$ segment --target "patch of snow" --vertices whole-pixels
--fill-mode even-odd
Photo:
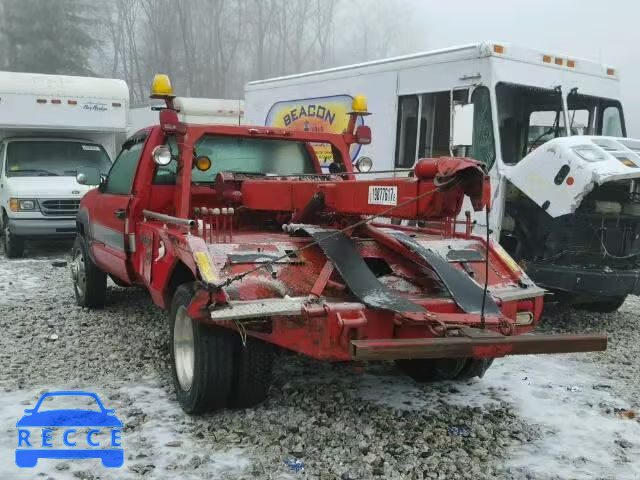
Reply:
[[[554,476],[564,478],[598,479],[603,478],[640,479],[640,423],[637,419],[630,419],[616,413],[630,407],[627,403],[614,395],[611,380],[603,377],[589,364],[559,356],[541,355],[512,357],[496,360],[483,378],[467,382],[452,382],[453,393],[443,394],[441,389],[422,387],[407,378],[366,374],[356,377],[358,397],[399,410],[421,410],[435,408],[440,400],[451,405],[488,408],[506,403],[513,407],[513,412],[527,423],[539,426],[540,439],[524,444],[516,451],[508,451],[507,467],[538,476]]]

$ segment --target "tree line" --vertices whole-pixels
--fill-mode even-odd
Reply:
[[[169,73],[180,95],[199,97],[240,98],[245,81],[283,75],[388,56],[397,52],[397,38],[403,27],[393,14],[394,7],[383,0],[109,0],[0,0],[0,68],[4,70],[121,78],[127,81],[131,92],[132,105],[147,102],[149,82],[155,72]]]

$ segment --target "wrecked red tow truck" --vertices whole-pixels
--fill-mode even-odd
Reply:
[[[72,265],[76,299],[80,305],[96,309],[104,306],[107,275],[120,285],[146,286],[155,304],[169,311],[174,382],[181,407],[190,414],[225,407],[248,407],[261,402],[267,394],[275,346],[327,361],[395,360],[400,369],[418,381],[481,377],[494,358],[507,355],[605,350],[605,335],[529,335],[542,315],[543,293],[497,243],[475,234],[469,213],[466,221],[456,221],[466,195],[477,211],[489,208],[489,180],[477,162],[464,158],[423,159],[415,165],[413,178],[357,179],[350,160],[349,146],[372,140],[367,126],[356,127],[358,115],[367,114],[362,97],[355,99],[349,129],[343,134],[292,131],[267,127],[205,125],[180,122],[167,76],[154,79],[153,97],[166,99],[158,125],[136,133],[126,142],[108,177],[84,197],[79,210]],[[324,173],[316,152],[319,144],[332,151],[331,173]],[[419,226],[394,226],[387,220],[392,217],[413,221]],[[80,174],[78,179],[90,183],[91,172]]]

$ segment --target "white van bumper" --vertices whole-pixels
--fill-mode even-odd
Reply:
[[[50,238],[65,238],[74,237],[76,230],[76,220],[73,216],[72,218],[41,218],[37,219],[29,218],[9,218],[8,223],[9,229],[12,235],[28,239],[31,238],[41,238],[45,237]]]

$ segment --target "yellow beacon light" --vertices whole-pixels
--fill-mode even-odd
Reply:
[[[154,77],[151,88],[151,93],[150,98],[172,98],[176,95],[174,95],[169,76],[165,74],[156,74]]]
[[[363,95],[356,95],[352,101],[352,113],[364,114],[368,113],[367,104],[367,98]]]

